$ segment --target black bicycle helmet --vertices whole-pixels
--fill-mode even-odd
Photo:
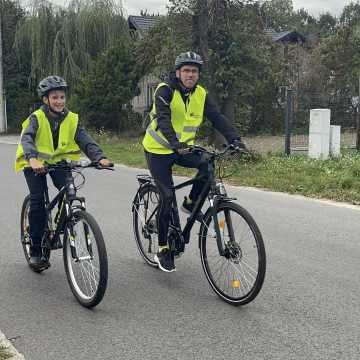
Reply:
[[[40,81],[37,88],[37,92],[40,98],[47,95],[51,90],[67,90],[68,86],[66,82],[63,78],[60,77],[55,75],[52,75],[47,77]]]
[[[182,66],[187,65],[195,65],[199,67],[200,70],[203,64],[203,61],[200,55],[199,55],[194,52],[188,51],[189,52],[182,53],[176,57],[175,64],[175,68],[176,70],[181,68]]]

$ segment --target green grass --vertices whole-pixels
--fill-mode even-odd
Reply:
[[[237,170],[227,181],[233,184],[268,189],[274,191],[303,195],[316,198],[323,198],[360,204],[360,155],[353,153],[344,153],[340,158],[321,161],[310,159],[306,156],[286,156],[274,154],[262,155],[256,154],[249,159],[236,162]],[[114,161],[128,166],[146,168],[146,163],[140,141],[135,139],[105,141],[100,138],[98,140],[108,157]],[[194,171],[182,168],[176,167],[175,173],[183,175],[193,175]]]

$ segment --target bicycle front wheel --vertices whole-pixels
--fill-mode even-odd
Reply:
[[[78,211],[74,213],[74,222],[70,229],[68,224],[66,224],[63,251],[64,265],[68,281],[71,289],[74,295],[81,305],[88,307],[93,307],[99,304],[103,298],[106,290],[108,277],[108,265],[106,248],[102,233],[95,219],[88,213],[84,211]]]
[[[200,231],[200,252],[202,264],[206,277],[215,293],[225,301],[233,305],[244,305],[252,301],[258,294],[263,284],[266,270],[266,260],[265,249],[261,233],[257,225],[251,216],[245,209],[234,203],[228,202],[218,203],[215,217],[209,210],[205,215]],[[220,240],[216,233],[214,221],[218,223]],[[219,246],[223,250],[223,254],[220,254]]]
[[[160,195],[157,189],[154,185],[149,184],[140,189],[135,199],[133,206],[133,225],[135,240],[140,254],[146,262],[148,264],[153,267],[158,267],[158,264],[154,261],[154,257],[158,250],[158,212],[160,201]]]

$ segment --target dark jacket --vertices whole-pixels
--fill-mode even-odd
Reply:
[[[177,138],[171,122],[171,116],[170,103],[172,99],[173,92],[176,88],[181,94],[185,104],[189,95],[195,88],[189,91],[180,86],[179,80],[175,77],[175,72],[171,72],[164,81],[170,87],[164,86],[158,89],[155,94],[155,99],[157,126],[167,140],[174,149],[179,148],[180,144]],[[219,112],[214,102],[207,93],[205,100],[204,111],[204,116],[209,120],[210,120],[215,129],[219,131],[225,138],[230,143],[236,140],[240,140],[240,137],[237,131],[226,117]]]
[[[83,127],[78,123],[77,129],[75,135],[75,141],[81,149],[91,161],[97,162],[105,157],[102,151],[96,142],[88,135]],[[21,138],[21,142],[24,152],[24,157],[28,160],[33,157],[37,157],[38,153],[36,149],[35,142],[36,134],[39,127],[37,116],[33,114],[30,117],[29,125],[23,133]],[[49,107],[43,104],[41,108],[49,121],[53,139],[54,149],[56,149],[58,145],[59,133],[60,125],[70,110],[65,108],[62,114],[58,116],[52,116],[49,112]]]

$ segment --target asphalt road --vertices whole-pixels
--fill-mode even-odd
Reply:
[[[177,272],[170,274],[163,273],[146,265],[139,256],[133,237],[131,219],[131,202],[137,186],[135,176],[138,170],[119,166],[113,173],[88,169],[86,186],[81,192],[86,197],[88,211],[94,215],[102,228],[107,246],[109,261],[109,277],[108,290],[102,303],[93,310],[84,309],[76,302],[67,283],[60,250],[52,256],[52,268],[40,275],[31,272],[26,265],[19,239],[19,219],[22,200],[27,191],[23,175],[13,173],[14,145],[0,144],[0,328],[28,360],[107,359],[275,359],[341,359],[348,360],[360,358],[360,213],[358,208],[333,204],[280,194],[231,187],[227,190],[254,216],[263,234],[267,251],[268,268],[264,286],[256,300],[244,307],[233,307],[221,301],[210,288],[202,271],[195,233],[185,255],[177,261]]]

